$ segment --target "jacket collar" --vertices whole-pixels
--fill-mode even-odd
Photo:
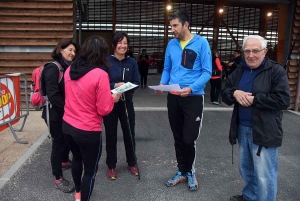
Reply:
[[[265,57],[263,61],[258,68],[260,68],[260,71],[268,69],[272,67],[272,65],[270,65],[270,61],[268,57]],[[244,60],[239,64],[244,68],[242,69],[246,68],[249,68]]]

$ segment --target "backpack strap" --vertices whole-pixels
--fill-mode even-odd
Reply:
[[[43,80],[42,82],[43,77],[43,73],[44,69],[47,64],[51,64],[51,63],[56,65],[59,71],[58,79],[58,83],[60,83],[62,79],[64,74],[64,70],[60,63],[55,61],[51,61],[46,63],[45,63],[42,67],[40,71],[40,83],[39,85],[40,91],[43,97],[45,97],[45,93],[43,91],[44,88],[42,87],[43,85],[42,86]]]
[[[56,61],[51,61],[53,62],[49,62],[44,65],[51,63],[55,64],[58,68],[59,72],[58,83],[60,83],[63,77],[64,70],[60,63]]]
[[[46,112],[47,126],[49,134],[48,132],[48,138],[53,140],[53,139],[50,132],[50,122],[49,107],[51,108],[52,106],[49,100],[48,99],[47,95],[45,98],[46,100],[46,108],[45,106]],[[60,83],[63,77],[64,70],[59,62],[53,61],[51,62],[49,62],[44,65],[45,66],[47,64],[53,63],[54,64],[58,67],[59,72],[58,83]]]

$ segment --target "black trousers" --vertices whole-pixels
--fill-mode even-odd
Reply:
[[[125,147],[126,155],[126,160],[129,166],[136,166],[135,151],[135,114],[132,100],[128,100],[124,101],[120,100],[119,102],[115,103],[114,108],[110,114],[104,117],[104,121],[106,138],[106,150],[107,156],[106,163],[109,169],[116,168],[117,158],[117,138],[118,118],[120,122],[123,134],[123,138]],[[130,127],[128,127],[127,117],[125,109],[125,102],[127,108],[129,120]]]
[[[148,68],[146,69],[141,69],[140,72],[140,77],[141,83],[140,81],[141,85],[141,86],[145,86],[146,88],[147,84],[147,80],[148,72]]]
[[[62,122],[50,121],[50,129],[51,137],[53,138],[52,145],[51,156],[51,160],[52,174],[56,177],[54,178],[58,179],[63,176],[62,171],[62,162],[68,162],[69,158],[69,154],[70,150],[66,143],[64,135],[62,129]]]
[[[217,78],[219,79],[210,79],[210,83],[211,87],[210,92],[210,96],[211,102],[219,102],[219,98],[221,91],[222,86],[222,82],[221,78]]]
[[[195,167],[196,145],[196,141],[200,133],[201,128],[202,124],[203,110],[203,95],[195,96],[181,97],[177,95],[168,94],[167,99],[168,114],[170,126],[173,133],[175,143],[175,147],[176,157],[178,165],[178,170],[182,172],[195,172]]]
[[[102,131],[85,131],[77,129],[65,122],[63,122],[63,130],[65,134],[66,140],[70,148],[73,155],[72,166],[72,175],[75,187],[76,192],[81,192],[81,201],[89,201],[93,190],[95,179],[97,173],[98,167],[98,163],[100,159],[102,151]]]

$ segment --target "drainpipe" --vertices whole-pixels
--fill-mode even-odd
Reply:
[[[298,111],[299,107],[299,103],[300,89],[300,55],[297,57],[299,57],[298,60],[298,76],[297,80],[296,97],[295,102],[294,111]]]
[[[82,1],[80,0],[78,0],[78,4],[79,16],[79,34],[78,41],[79,45],[81,45],[82,39],[82,12],[83,14]]]

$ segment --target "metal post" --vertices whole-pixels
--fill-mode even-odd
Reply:
[[[213,38],[213,42],[212,49],[218,49],[219,36],[221,20],[223,19],[223,12],[220,12],[220,9],[223,9],[224,12],[224,10],[223,6],[227,4],[229,2],[226,0],[216,0],[214,4],[214,17]]]
[[[116,31],[116,5],[117,7],[116,3],[117,5],[116,0],[113,0],[112,5],[113,3],[113,14],[112,18],[113,24],[113,33],[117,32]]]
[[[76,42],[77,40],[77,12],[76,1],[73,1],[73,41]]]
[[[236,45],[238,49],[240,46],[238,42],[235,38],[233,34],[228,27],[228,26],[224,20],[222,18],[221,21],[226,29],[230,36]]]
[[[168,18],[169,12],[166,8],[167,4],[168,6],[168,1],[165,1],[165,5],[164,12],[165,10],[164,15],[164,50],[166,49],[168,42],[168,32],[169,28],[168,30],[169,23]]]
[[[282,64],[284,67],[286,69],[288,61],[290,56],[289,52],[290,52],[291,43],[293,40],[293,20],[294,13],[296,12],[296,1],[291,1],[288,7],[288,11],[287,15],[288,15],[286,23],[286,28],[285,26],[286,31],[284,43],[284,50],[283,61],[287,61],[284,63],[282,61]]]
[[[198,32],[198,35],[200,35],[200,34],[203,30],[209,23],[213,18],[215,14],[212,14],[209,18],[204,24]]]
[[[78,41],[79,45],[81,45],[82,37],[82,4],[81,0],[78,0],[79,17],[79,36]]]

